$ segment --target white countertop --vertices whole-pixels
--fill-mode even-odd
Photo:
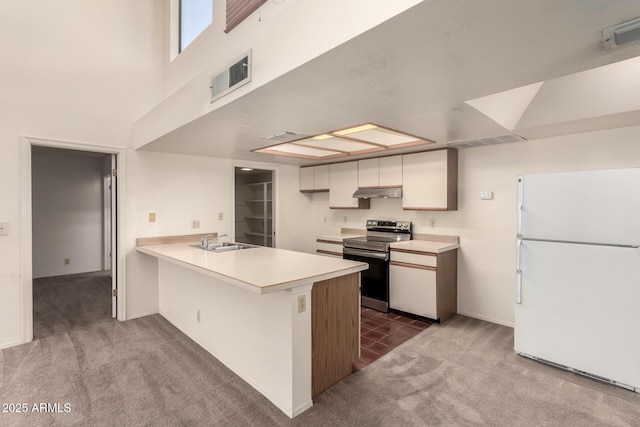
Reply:
[[[364,234],[343,234],[338,233],[334,234],[330,234],[320,235],[316,236],[317,239],[333,241],[340,242],[342,242],[343,239],[348,238],[353,238],[362,236]]]
[[[456,249],[460,247],[459,244],[455,243],[442,242],[426,240],[411,240],[409,241],[393,243],[392,242],[391,247],[393,250],[394,248],[419,252],[434,253],[440,253]]]
[[[171,262],[259,294],[266,294],[362,271],[368,268],[368,264],[353,261],[279,249],[262,247],[224,252],[212,252],[198,248],[196,242],[137,246],[137,251]]]

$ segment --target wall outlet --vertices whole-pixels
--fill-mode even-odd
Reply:
[[[199,324],[201,322],[201,318],[200,311],[198,308],[196,314],[196,319]]]
[[[156,213],[154,212],[152,212],[148,214],[148,221],[151,223],[156,221]]]
[[[483,200],[492,200],[493,198],[493,192],[491,191],[481,191],[480,194],[480,199]]]
[[[327,222],[327,218],[325,215],[323,218],[323,222],[326,223]]]
[[[224,217],[224,216],[223,212],[219,212],[218,215],[218,219],[219,221],[223,221]]]
[[[5,236],[9,235],[9,222],[0,222],[0,236]]]
[[[300,313],[306,311],[306,295],[300,295],[297,297],[298,313]]]
[[[436,226],[436,221],[435,219],[431,219],[429,220],[430,226],[431,228],[435,228]]]
[[[67,265],[71,264],[70,263],[70,258],[65,258],[64,260],[64,264]]]
[[[200,227],[200,220],[192,220],[191,223],[191,228],[194,229],[199,229]]]
[[[343,222],[346,223],[348,222],[348,216],[344,215],[346,216],[343,216]]]

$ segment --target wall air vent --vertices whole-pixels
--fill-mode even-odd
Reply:
[[[477,147],[509,143],[526,141],[525,138],[517,134],[507,134],[498,136],[479,139],[464,140],[451,142],[447,144],[450,148],[451,147],[459,149]]]
[[[604,49],[611,49],[619,46],[623,44],[635,41],[640,40],[640,17],[632,20],[606,28],[602,32]]]
[[[211,92],[210,103],[248,83],[251,81],[252,70],[251,63],[251,51],[250,51],[222,72],[213,77],[210,88]]]

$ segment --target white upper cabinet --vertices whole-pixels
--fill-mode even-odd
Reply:
[[[402,187],[402,155],[397,156],[393,156],[361,160],[358,161],[358,182],[359,188]]]
[[[314,191],[329,191],[329,165],[321,165],[313,167],[314,173]]]
[[[299,170],[299,191],[303,192],[307,192],[314,191],[314,174],[313,167],[301,167]]]
[[[358,161],[352,161],[343,163],[331,164],[329,170],[329,207],[333,209],[368,209],[370,205],[369,199],[359,199],[353,198],[353,194],[358,188]]]
[[[320,166],[306,167],[299,168],[299,190],[302,192],[312,192],[329,191],[329,165],[318,165]]]
[[[402,177],[403,181],[403,209],[410,210],[457,210],[457,151],[453,149],[444,149],[412,154],[403,155]]]
[[[379,158],[379,187],[398,187],[402,186],[403,182],[402,170],[403,166],[402,156],[401,155],[384,157]]]
[[[377,188],[379,185],[379,161],[378,157],[373,159],[358,160],[358,184],[359,188]]]

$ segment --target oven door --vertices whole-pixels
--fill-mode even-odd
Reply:
[[[369,268],[361,272],[361,302],[362,306],[384,312],[388,312],[389,302],[389,257],[388,253],[376,252],[345,247],[343,250],[343,259],[352,260],[367,263]]]

